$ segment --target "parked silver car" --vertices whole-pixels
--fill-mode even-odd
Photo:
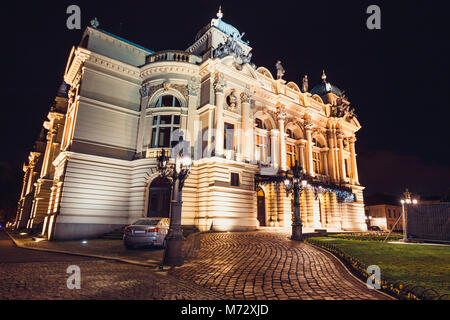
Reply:
[[[165,238],[168,232],[169,228],[169,219],[160,217],[152,217],[150,218],[142,218],[138,220],[124,229],[124,236],[123,238],[125,246],[130,249],[139,246],[158,246],[165,247]]]

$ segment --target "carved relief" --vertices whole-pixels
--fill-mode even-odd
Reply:
[[[168,91],[169,89],[173,89],[181,93],[187,102],[189,93],[187,85],[175,84],[167,82],[165,82],[158,85],[151,86],[149,89],[148,95],[149,97],[153,96],[154,93],[162,88],[165,90],[163,91]]]
[[[192,96],[197,96],[200,88],[200,85],[198,83],[194,82],[190,82],[188,83],[188,87],[189,95]]]
[[[235,90],[233,89],[229,95],[227,96],[226,100],[226,104],[229,110],[232,111],[236,111],[237,107],[237,98],[235,94]]]
[[[226,81],[222,73],[217,73],[216,78],[214,85],[215,91],[218,92],[223,92],[226,86]]]

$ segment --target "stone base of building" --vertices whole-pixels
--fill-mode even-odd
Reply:
[[[93,224],[71,223],[56,223],[53,235],[51,240],[61,241],[80,240],[96,238],[102,236],[107,233],[119,229],[125,226],[122,224]]]

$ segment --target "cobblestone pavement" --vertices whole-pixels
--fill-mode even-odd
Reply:
[[[204,288],[195,284],[188,280],[178,279],[166,271],[158,272],[151,268],[123,263],[55,253],[42,252],[19,248],[15,247],[3,232],[0,232],[0,299],[137,299],[225,299],[229,298],[216,291]],[[75,289],[71,290],[67,288],[67,280],[70,275],[66,272],[69,265],[76,265],[80,267],[81,275],[81,289]]]
[[[243,299],[305,299],[309,300],[313,299],[332,300],[389,299],[389,297],[374,290],[370,290],[361,282],[357,280],[330,254],[309,245],[289,240],[287,233],[264,231],[257,232],[227,233],[209,233],[199,234],[195,236],[193,249],[190,257],[183,266],[171,270],[170,274],[174,275],[225,295],[230,298]]]

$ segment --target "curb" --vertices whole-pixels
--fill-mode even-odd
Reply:
[[[140,262],[137,261],[120,258],[108,256],[97,255],[77,253],[68,251],[57,250],[53,249],[37,248],[33,248],[22,245],[12,236],[10,235],[8,231],[5,230],[5,232],[8,236],[13,242],[15,246],[21,248],[31,250],[56,253],[80,256],[95,258],[107,260],[111,260],[120,262],[147,267],[159,268],[160,264],[152,264]]]
[[[332,257],[344,268],[350,276],[356,280],[365,287],[366,287],[366,283],[361,280],[354,275],[341,260],[332,253],[328,251],[313,244],[308,243],[304,243],[308,245],[309,245],[318,250]],[[376,293],[381,295],[384,296],[390,300],[399,300],[386,293],[376,289],[375,290]]]

